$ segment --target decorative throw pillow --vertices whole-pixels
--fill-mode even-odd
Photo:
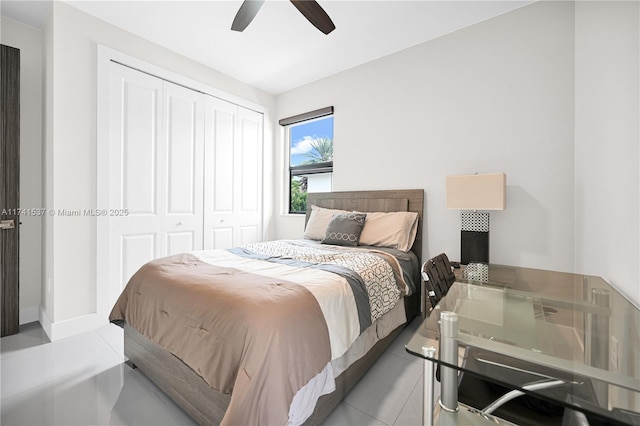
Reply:
[[[366,219],[366,214],[362,213],[348,212],[350,213],[339,213],[334,215],[328,225],[324,239],[320,242],[324,244],[330,244],[348,246],[357,246],[360,235]]]
[[[359,244],[369,246],[396,248],[406,252],[410,250],[414,242],[417,233],[418,221],[418,214],[414,212],[376,212],[372,213],[367,213],[367,217],[360,237]]]
[[[305,228],[304,237],[305,239],[318,240],[322,240],[325,236],[328,225],[331,220],[336,213],[348,213],[344,210],[332,209],[324,208],[313,205],[311,207],[311,213]]]

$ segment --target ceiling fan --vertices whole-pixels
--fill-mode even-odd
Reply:
[[[334,30],[335,26],[331,19],[322,7],[314,0],[290,0],[293,5],[318,29],[325,34],[328,34]],[[231,28],[232,30],[241,32],[250,24],[263,4],[265,0],[244,0],[233,21]]]

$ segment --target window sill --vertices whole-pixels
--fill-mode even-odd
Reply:
[[[279,216],[284,217],[296,217],[305,218],[305,214],[303,213],[283,213]]]

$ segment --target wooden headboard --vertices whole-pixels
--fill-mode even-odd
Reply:
[[[308,193],[307,200],[307,207],[305,223],[308,221],[311,210],[311,205],[327,208],[366,212],[383,212],[406,211],[418,213],[419,219],[418,227],[416,237],[411,250],[416,255],[421,263],[422,259],[422,236],[424,193],[424,189],[415,189],[411,190],[387,190],[365,191],[353,191],[318,193]]]

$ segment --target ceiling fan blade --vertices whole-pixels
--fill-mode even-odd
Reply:
[[[233,21],[231,28],[232,30],[241,32],[250,24],[264,3],[264,0],[244,0]]]
[[[328,34],[334,30],[335,26],[331,19],[322,7],[314,0],[290,0],[297,9],[318,29],[325,34]]]

